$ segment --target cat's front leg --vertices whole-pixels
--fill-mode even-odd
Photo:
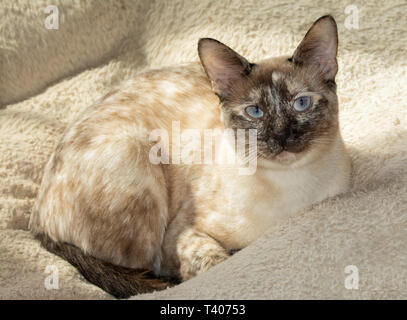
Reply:
[[[179,228],[175,227],[167,233],[163,248],[164,258],[164,265],[173,275],[177,275],[183,281],[187,280],[202,272],[206,271],[213,266],[223,261],[229,257],[229,255],[226,249],[222,247],[220,243],[205,233],[195,229],[192,225],[181,231]]]

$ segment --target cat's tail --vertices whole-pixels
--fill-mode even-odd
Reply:
[[[172,285],[171,283],[154,277],[152,273],[146,270],[132,269],[115,265],[85,254],[81,249],[71,244],[53,241],[50,237],[44,234],[37,234],[36,237],[47,250],[61,257],[66,260],[78,269],[83,276],[90,282],[96,285],[117,298],[127,298],[133,295],[151,292],[157,290],[162,290]]]

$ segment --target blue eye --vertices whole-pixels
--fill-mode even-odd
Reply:
[[[300,97],[294,101],[294,104],[293,106],[296,112],[301,112],[306,110],[312,105],[311,98],[307,96],[302,96],[304,97]]]
[[[260,108],[257,106],[250,106],[246,108],[245,111],[249,116],[253,118],[258,119],[263,117],[264,113],[261,108]]]

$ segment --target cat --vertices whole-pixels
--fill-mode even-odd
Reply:
[[[335,77],[338,69],[336,56],[338,43],[337,28],[334,18],[330,14],[315,21],[293,54],[252,63],[219,41],[207,37],[198,41],[199,62],[149,71],[138,76],[85,110],[65,131],[46,166],[40,190],[30,220],[30,228],[45,248],[69,261],[91,282],[118,298],[165,288],[174,284],[170,279],[186,280],[227,259],[233,251],[246,247],[265,232],[269,227],[311,205],[349,190],[351,165],[339,128]],[[162,136],[151,139],[151,132],[159,128],[170,133],[175,120],[183,130],[192,129],[201,132],[206,129],[256,130],[256,170],[250,174],[238,174],[237,165],[177,163],[166,150],[171,150],[174,138],[156,155],[170,159],[170,163],[152,163],[151,150],[159,144],[166,144]],[[219,150],[221,158],[229,152],[226,146]]]

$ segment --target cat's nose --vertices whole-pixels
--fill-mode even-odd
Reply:
[[[286,132],[278,132],[280,133],[275,133],[273,138],[275,139],[280,146],[285,146],[287,139],[288,136]]]
[[[282,130],[280,130],[274,133],[273,137],[277,143],[284,147],[285,146],[287,145],[288,141],[292,142],[294,140],[298,138],[299,134],[296,129],[293,128],[289,126]]]

